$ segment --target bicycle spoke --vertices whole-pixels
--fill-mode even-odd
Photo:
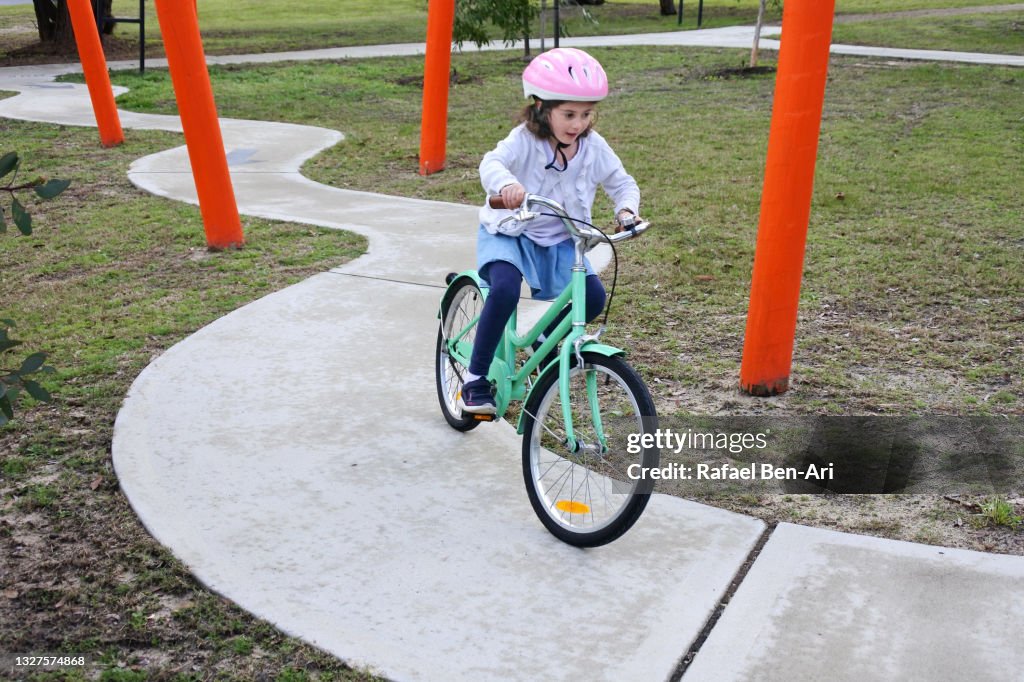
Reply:
[[[563,481],[557,492],[552,496],[552,506],[557,502],[560,496],[561,492],[565,486],[565,481]],[[572,471],[572,467],[570,465],[565,471],[565,472],[558,477],[555,482],[557,483],[559,480],[565,479],[567,475],[571,475]],[[548,489],[549,491],[554,486],[550,486]]]
[[[537,513],[552,532],[568,542],[585,546],[601,544],[617,537],[636,521],[647,500],[625,474],[633,464],[651,465],[647,450],[637,453],[628,452],[626,434],[643,432],[650,426],[641,419],[644,413],[653,415],[653,404],[634,371],[618,359],[592,356],[570,374],[569,396],[561,396],[556,375],[549,375],[533,390],[541,391],[525,410],[528,428],[524,445],[524,470]],[[576,442],[571,448],[565,448],[562,397],[569,401]],[[636,390],[644,391],[642,402],[637,397]]]
[[[537,418],[537,416],[530,413],[524,408],[524,412],[533,418],[535,422],[542,426],[551,436],[560,441],[560,443],[565,443],[566,439],[563,437],[561,437],[553,431],[542,421]]]
[[[442,310],[435,370],[439,400],[445,417],[449,424],[458,430],[466,431],[480,424],[462,413],[458,403],[458,398],[465,379],[466,366],[475,336],[480,304],[482,298],[474,283],[464,281],[451,291]]]

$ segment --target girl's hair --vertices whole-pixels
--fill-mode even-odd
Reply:
[[[531,103],[527,104],[521,112],[519,120],[525,123],[528,130],[537,137],[543,140],[550,139],[554,137],[549,120],[550,111],[568,100],[541,100],[535,98]],[[578,137],[585,137],[593,127],[593,118],[590,124]]]

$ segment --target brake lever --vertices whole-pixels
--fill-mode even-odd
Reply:
[[[648,220],[644,220],[635,223],[633,226],[622,231],[609,236],[607,240],[613,243],[627,240],[638,236],[648,229],[651,224]]]

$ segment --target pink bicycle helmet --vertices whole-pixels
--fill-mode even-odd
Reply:
[[[525,69],[522,78],[525,97],[533,96],[542,100],[556,100],[594,102],[604,99],[608,93],[608,85],[606,73],[598,61],[584,51],[573,48],[554,48],[535,57]]]

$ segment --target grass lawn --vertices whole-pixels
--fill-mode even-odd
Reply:
[[[127,144],[109,151],[98,146],[95,130],[0,120],[0,151],[21,151],[25,173],[72,179],[72,188],[53,202],[29,205],[37,223],[34,237],[0,236],[4,297],[0,317],[15,317],[24,348],[46,350],[59,373],[50,383],[55,403],[21,407],[18,422],[0,430],[0,641],[10,650],[88,653],[112,679],[367,679],[210,594],[146,534],[121,494],[108,459],[113,420],[130,383],[152,357],[201,326],[252,299],[358,255],[363,242],[340,233],[245,218],[246,249],[214,254],[205,252],[198,209],[146,195],[127,183],[126,166],[135,158],[182,142],[178,135],[129,131]],[[1024,69],[837,58],[830,69],[790,394],[760,403],[756,409],[781,413],[866,414],[938,413],[1024,415],[1024,273],[1019,265],[1024,255],[1024,128]],[[597,122],[642,185],[644,210],[657,228],[625,248],[609,341],[629,348],[665,415],[687,411],[730,414],[751,408],[735,395],[773,87],[771,75],[735,77],[742,51],[620,48],[593,51],[608,65],[614,89]],[[416,58],[210,69],[221,115],[317,124],[342,130],[348,139],[307,163],[305,174],[332,186],[474,203],[481,200],[476,163],[512,125],[522,61],[511,52],[456,56],[457,83],[452,91],[448,170],[425,179],[416,174],[421,64]],[[916,500],[893,515],[885,496],[839,496],[834,502],[753,497],[722,504],[766,518],[992,551],[1022,553],[1022,532],[953,524],[959,512],[941,500]],[[151,112],[174,111],[167,73],[154,71],[115,74],[114,82],[132,87],[119,106]],[[280,45],[267,37],[270,26],[302,18],[270,15],[279,4],[268,0],[238,51],[305,47],[299,27]],[[991,3],[840,1],[840,11],[868,12]],[[374,4],[374,19],[359,36],[386,43],[402,22]],[[976,49],[995,52],[1004,43],[999,14],[986,16]],[[952,41],[947,17],[913,22],[944,46]],[[212,22],[223,2],[200,0],[200,11]],[[3,23],[18,8],[0,8]],[[707,7],[736,8],[721,0]]]
[[[834,43],[925,49],[935,49],[971,52],[980,51],[983,45],[985,52],[1024,55],[1024,10],[1013,12],[967,14],[945,17],[933,17],[923,21],[919,18],[892,19],[839,24],[834,27],[832,39]]]
[[[399,0],[383,3],[366,0],[308,0],[300,5],[282,0],[198,0],[198,11],[207,54],[284,51],[328,47],[425,41],[426,0]],[[611,0],[603,5],[587,7],[585,12],[578,7],[566,7],[561,14],[569,35],[597,35],[680,30],[676,16],[660,16],[658,3],[653,0]],[[38,61],[76,61],[75,53],[59,55],[38,54],[34,14],[31,4],[0,8],[0,64],[30,57]],[[838,14],[857,14],[1002,4],[997,0],[837,0]],[[757,0],[708,0],[704,3],[703,28],[754,23],[757,13]],[[138,25],[121,23],[106,44],[108,58],[135,59],[138,53]],[[153,3],[146,3],[146,40],[148,56],[162,56],[162,40]],[[128,18],[138,16],[139,4],[133,0],[113,0],[113,15]],[[697,2],[684,2],[684,29],[697,28]],[[778,21],[781,15],[777,9],[769,8],[766,21]],[[539,19],[531,28],[531,36],[539,36]],[[545,24],[548,36],[553,28],[550,18]]]

